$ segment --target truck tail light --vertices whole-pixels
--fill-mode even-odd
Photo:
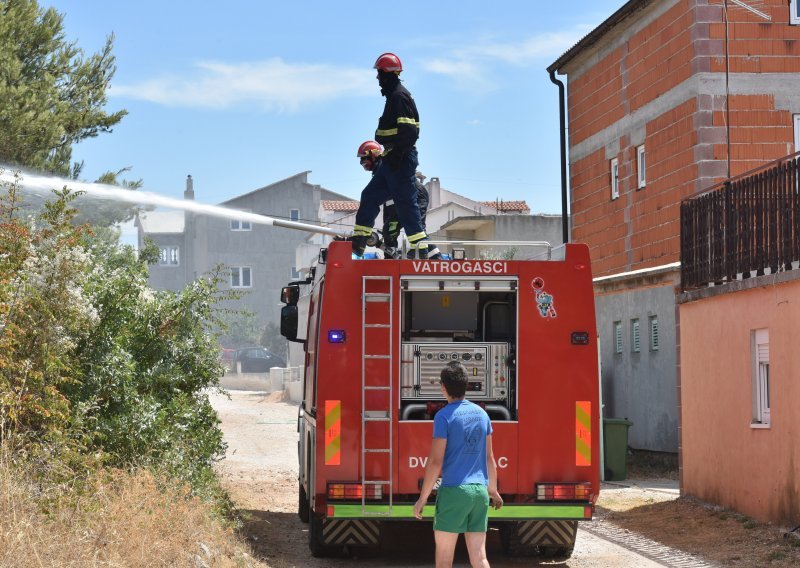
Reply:
[[[591,484],[587,482],[581,483],[537,483],[535,486],[535,492],[537,501],[590,501],[590,496]]]
[[[378,484],[371,484],[363,486],[359,483],[328,483],[328,499],[333,500],[358,500],[362,499],[362,490],[364,497],[368,500],[380,500],[383,496],[382,486]]]

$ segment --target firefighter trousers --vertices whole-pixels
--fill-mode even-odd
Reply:
[[[403,159],[398,170],[392,169],[384,158],[374,175],[361,194],[360,205],[356,215],[354,232],[356,236],[370,234],[382,204],[393,199],[400,223],[405,230],[410,243],[414,245],[427,238],[426,234],[422,226],[415,181],[415,174],[418,163],[416,148],[412,148]]]

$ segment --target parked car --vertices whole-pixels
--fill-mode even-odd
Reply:
[[[235,363],[240,364],[240,372],[257,373],[268,372],[271,367],[285,367],[285,360],[281,357],[272,353],[263,347],[249,347],[236,350]]]

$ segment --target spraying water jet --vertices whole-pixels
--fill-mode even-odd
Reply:
[[[345,236],[346,232],[322,226],[274,218],[266,215],[226,208],[221,206],[201,203],[195,201],[172,198],[148,191],[130,190],[107,184],[83,182],[22,171],[16,168],[20,173],[19,185],[24,190],[41,195],[48,195],[53,189],[66,187],[74,191],[80,191],[93,198],[143,205],[150,205],[183,210],[227,219],[247,221],[257,224],[279,227],[337,236]],[[0,166],[0,183],[13,183],[17,181],[14,172],[7,166]]]

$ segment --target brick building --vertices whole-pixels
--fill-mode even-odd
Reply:
[[[680,200],[698,194],[717,182],[795,152],[800,124],[800,28],[798,0],[759,0],[756,7],[772,21],[725,0],[631,0],[554,62],[547,70],[567,76],[569,167],[572,239],[589,244],[597,286],[597,315],[603,360],[603,386],[607,411],[632,418],[631,443],[633,447],[675,452],[679,439],[678,422],[679,378],[676,352],[680,326],[675,301],[680,255]]]

